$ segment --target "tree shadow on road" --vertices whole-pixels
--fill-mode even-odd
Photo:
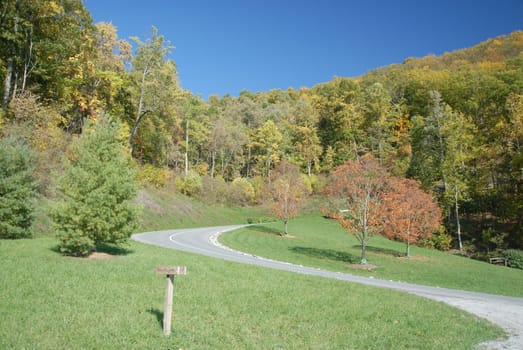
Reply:
[[[352,264],[358,261],[358,257],[346,252],[343,252],[331,249],[324,249],[308,247],[292,247],[288,249],[296,253],[306,255],[315,258],[324,259],[329,260],[340,261]]]

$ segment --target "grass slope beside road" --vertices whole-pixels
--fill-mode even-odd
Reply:
[[[182,228],[190,228],[210,226],[238,224],[243,224],[247,223],[247,219],[261,217],[267,214],[265,211],[257,207],[230,207],[223,205],[209,205],[202,202],[178,193],[169,188],[159,189],[149,187],[139,192],[136,201],[139,204],[143,207],[142,226],[144,231],[149,231]]]
[[[281,237],[282,224],[278,222],[261,225],[257,225],[226,233],[220,236],[220,242],[232,248],[264,257],[323,269],[404,282],[512,296],[523,297],[523,271],[489,264],[434,250],[416,247],[412,248],[412,259],[404,258],[405,244],[400,242],[393,242],[378,236],[371,237],[367,250],[367,258],[370,264],[377,265],[376,269],[369,271],[354,268],[350,265],[359,263],[361,248],[358,241],[344,232],[335,220],[329,220],[319,216],[311,216],[292,220],[289,224],[290,237]]]
[[[107,260],[94,260],[62,257],[55,251],[56,241],[50,238],[40,238],[32,240],[0,241],[0,311],[0,349],[36,348],[41,349],[284,349],[312,348],[317,349],[470,349],[477,343],[500,336],[500,329],[449,306],[402,293],[343,282],[243,265],[131,242],[125,250],[112,250],[118,254]],[[170,338],[163,337],[161,325],[165,279],[154,272],[158,265],[187,265],[189,274],[175,279],[173,333]]]

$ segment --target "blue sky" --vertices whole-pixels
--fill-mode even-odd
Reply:
[[[118,29],[119,37],[127,39],[134,35],[144,40],[151,36],[151,25],[156,26],[161,34],[175,47],[170,56],[177,64],[182,87],[206,98],[211,94],[236,96],[241,90],[260,91],[306,87],[331,80],[335,76],[354,77],[362,75],[375,68],[401,62],[409,57],[420,57],[430,54],[439,54],[472,46],[489,38],[510,33],[515,30],[523,30],[523,0],[388,0],[344,0],[146,0],[84,0],[84,4],[91,13],[94,21],[112,22]]]

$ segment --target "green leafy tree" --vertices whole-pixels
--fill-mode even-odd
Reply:
[[[152,37],[144,42],[135,37],[130,38],[137,46],[136,55],[131,59],[132,67],[130,73],[133,84],[132,95],[135,108],[134,119],[129,138],[130,147],[133,155],[159,165],[165,164],[166,147],[175,124],[178,122],[176,118],[178,113],[176,103],[180,94],[175,61],[165,59],[174,47],[169,45],[155,27],[152,27]]]
[[[312,103],[319,116],[318,129],[318,135],[321,141],[323,149],[327,150],[329,146],[333,147],[335,156],[334,165],[339,165],[348,159],[353,159],[357,157],[362,150],[362,129],[363,117],[361,105],[361,90],[358,84],[354,80],[343,78],[335,78],[332,82],[319,85],[312,90],[313,94]]]
[[[382,166],[387,161],[392,151],[393,128],[395,123],[395,118],[394,111],[391,104],[391,97],[381,83],[375,83],[365,90],[366,95],[365,98],[364,112],[366,116],[366,126],[368,138],[367,142],[374,155]]]
[[[440,193],[440,202],[445,209],[448,217],[454,217],[455,227],[459,250],[463,249],[460,215],[460,203],[470,195],[470,181],[472,169],[469,163],[474,159],[477,148],[475,144],[478,140],[474,138],[476,131],[470,119],[460,113],[455,112],[451,107],[444,103],[439,92],[431,90],[430,95],[431,103],[427,118],[414,118],[413,139],[415,150],[411,165],[411,174],[423,182],[424,187]]]
[[[35,187],[32,177],[32,171],[33,157],[26,145],[12,138],[0,139],[0,238],[7,239],[31,237],[31,227],[33,220],[33,201],[35,197]]]
[[[459,249],[463,249],[462,239],[460,203],[465,200],[470,196],[470,186],[471,170],[469,164],[475,157],[476,150],[474,137],[476,130],[468,118],[447,108],[445,123],[442,129],[445,141],[445,157],[442,164],[444,178],[446,182],[444,197],[445,203],[450,203],[454,210],[454,217]]]
[[[73,143],[69,159],[63,175],[58,181],[58,196],[56,204],[50,213],[59,241],[60,252],[68,255],[85,256],[92,252],[99,245],[105,243],[119,244],[126,241],[137,225],[138,210],[130,201],[136,194],[135,171],[124,142],[120,137],[120,124],[103,114],[95,121],[87,123],[82,135]]]
[[[272,167],[280,160],[280,144],[282,141],[283,137],[278,128],[272,120],[268,120],[267,122],[255,130],[254,131],[251,137],[251,141],[249,145],[252,149],[254,157],[258,165],[260,173],[269,178]]]

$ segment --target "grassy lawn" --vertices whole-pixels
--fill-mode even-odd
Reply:
[[[242,265],[131,242],[124,250],[112,251],[118,254],[107,260],[95,260],[61,257],[55,250],[56,240],[44,237],[30,240],[0,241],[0,349],[388,349],[470,349],[475,344],[502,335],[498,328],[449,306],[402,293],[343,282]],[[161,325],[165,279],[153,272],[158,265],[187,265],[189,274],[175,279],[173,333],[170,338],[163,337]],[[242,236],[266,235],[268,239],[283,242],[274,235],[256,231],[250,233],[243,231]],[[296,257],[309,255],[295,252]],[[300,242],[301,235],[293,241]]]
[[[331,270],[391,280],[506,295],[523,297],[523,271],[485,263],[434,250],[415,247],[411,250],[412,258],[408,259],[404,258],[405,247],[404,243],[390,241],[379,236],[371,237],[367,252],[368,263],[378,266],[373,271],[367,271],[353,268],[350,264],[359,264],[361,249],[358,241],[344,232],[335,220],[329,220],[319,216],[311,216],[292,220],[289,224],[289,234],[294,237],[284,238],[279,235],[282,229],[282,222],[247,227],[241,230],[226,233],[219,238],[222,243],[235,249],[274,259]]]

